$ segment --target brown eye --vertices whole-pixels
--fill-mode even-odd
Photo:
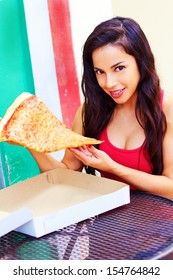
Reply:
[[[99,69],[96,69],[94,70],[96,75],[100,75],[103,74],[103,71]]]
[[[119,66],[114,69],[117,71],[121,71],[126,67],[124,66]]]

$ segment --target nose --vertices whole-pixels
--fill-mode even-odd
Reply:
[[[115,74],[110,73],[112,74],[107,74],[106,77],[105,84],[106,88],[112,88],[116,86],[117,84],[117,80]]]

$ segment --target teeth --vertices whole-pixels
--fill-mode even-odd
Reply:
[[[115,92],[114,91],[112,92],[111,93],[115,95],[117,95],[121,93],[123,91],[121,90]]]

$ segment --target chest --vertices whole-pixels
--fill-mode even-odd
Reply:
[[[108,138],[112,145],[116,147],[121,149],[130,150],[135,149],[139,147],[143,144],[145,140],[145,136],[143,128],[141,126],[134,115],[120,115],[113,118],[113,119],[109,124],[107,128],[107,134]]]
[[[108,155],[116,162],[127,167],[143,171],[147,173],[152,173],[152,165],[150,161],[149,155],[146,149],[145,142],[145,140],[141,132],[141,139],[137,138],[138,142],[136,140],[135,142],[135,137],[131,136],[132,137],[125,141],[127,142],[123,142],[125,138],[122,140],[119,136],[118,138],[119,142],[114,139],[116,141],[110,141],[107,129],[105,128],[100,135],[99,139],[104,141],[98,146],[100,150],[105,152]],[[114,180],[119,180],[116,176],[110,177],[110,175],[102,174],[103,177],[112,178],[116,179]],[[126,145],[125,149],[122,144]]]

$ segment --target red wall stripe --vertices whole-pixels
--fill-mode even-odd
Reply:
[[[80,97],[78,81],[73,50],[73,45],[72,41],[70,16],[69,5],[68,0],[48,0],[48,5],[53,45],[55,61],[56,72],[58,84],[59,92],[59,96],[61,104],[63,121],[68,127],[71,127],[76,111],[80,104]]]

